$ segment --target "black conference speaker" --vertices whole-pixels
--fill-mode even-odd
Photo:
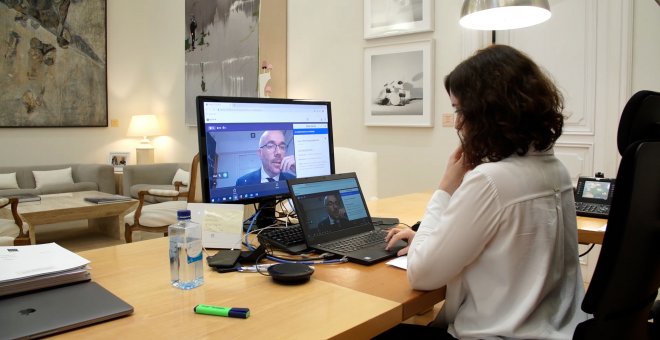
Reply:
[[[268,267],[268,272],[274,281],[283,284],[300,284],[309,281],[310,277],[314,271],[310,266],[304,264],[296,263],[282,263]]]

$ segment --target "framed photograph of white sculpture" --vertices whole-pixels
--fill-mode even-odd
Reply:
[[[390,126],[429,127],[433,126],[433,40],[423,41],[365,48],[364,59],[364,103],[365,125],[370,126]]]
[[[369,39],[422,32],[433,31],[433,0],[364,0],[364,39]]]

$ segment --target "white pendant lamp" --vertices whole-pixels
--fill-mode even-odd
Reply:
[[[543,22],[549,19],[551,16],[548,0],[465,0],[462,7],[460,25],[466,28],[480,30],[505,30],[514,29],[532,26]]]

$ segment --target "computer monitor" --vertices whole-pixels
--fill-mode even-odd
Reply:
[[[260,208],[258,227],[272,224],[275,202],[289,197],[286,179],[334,174],[334,163],[331,112],[330,102],[283,99],[240,97],[197,96],[198,137],[200,160],[200,170],[203,200],[207,203],[258,203]]]

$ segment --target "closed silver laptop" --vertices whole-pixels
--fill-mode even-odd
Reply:
[[[63,286],[12,296],[0,298],[0,334],[2,338],[38,338],[132,314],[134,308],[95,282],[86,282]]]

